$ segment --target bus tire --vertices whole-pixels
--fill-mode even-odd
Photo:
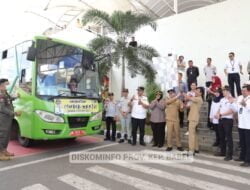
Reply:
[[[75,138],[68,138],[67,141],[72,142],[76,141],[77,137],[73,137]]]
[[[23,146],[24,147],[28,147],[32,146],[33,142],[33,140],[28,138],[24,137],[21,136],[20,130],[18,127],[17,141],[18,139],[19,144]]]

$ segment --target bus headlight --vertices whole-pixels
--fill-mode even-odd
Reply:
[[[38,116],[43,120],[47,122],[58,123],[64,123],[64,119],[61,117],[52,113],[44,111],[38,110],[35,111]]]
[[[102,118],[102,112],[98,112],[98,113],[91,117],[89,121],[101,120]]]

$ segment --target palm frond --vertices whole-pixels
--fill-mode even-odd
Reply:
[[[117,34],[128,35],[134,34],[137,30],[144,26],[148,25],[152,27],[155,31],[157,26],[153,19],[149,16],[144,14],[140,14],[134,13],[130,11],[124,12],[120,11],[116,11],[110,16],[110,20],[111,22],[113,27]]]
[[[158,57],[159,55],[159,54],[156,49],[155,49],[152,47],[148,45],[140,45],[136,48],[137,50],[138,56],[141,57],[142,57],[150,61],[152,61],[153,56],[154,57]]]
[[[88,47],[96,53],[98,54],[103,53],[108,53],[108,51],[112,51],[111,50],[116,44],[116,42],[111,38],[103,36],[98,36],[100,37],[95,38],[89,42]]]
[[[136,60],[138,60],[138,57],[136,55],[130,54],[126,54],[127,67],[128,71],[132,74],[139,74],[140,72],[140,67],[141,69],[140,65],[140,62]]]
[[[100,10],[94,9],[90,9],[92,10],[89,10],[83,15],[82,20],[82,24],[85,25],[90,22],[100,25],[102,25],[113,28],[111,23],[109,14],[108,14],[105,12]]]
[[[138,30],[144,26],[149,26],[154,30],[156,31],[157,27],[157,23],[151,18],[153,17],[147,16],[149,15],[139,13],[134,15],[134,19],[130,21],[130,25],[129,25],[131,32],[131,33],[135,33]]]
[[[112,67],[112,63],[110,57],[105,57],[107,58],[100,60],[102,61],[97,62],[99,67],[98,69],[100,77],[98,78],[102,79],[105,75],[107,75],[109,71],[110,71]]]
[[[151,82],[155,80],[156,71],[154,69],[148,62],[142,59],[137,59],[137,61],[140,65],[140,73],[146,78],[147,82]]]

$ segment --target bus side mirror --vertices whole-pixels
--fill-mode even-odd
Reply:
[[[35,47],[31,46],[32,47],[29,47],[27,55],[27,60],[31,61],[35,61],[37,49]]]

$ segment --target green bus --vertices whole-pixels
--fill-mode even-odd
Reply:
[[[11,139],[16,138],[22,146],[30,146],[34,140],[76,139],[77,137],[99,133],[101,128],[102,112],[102,108],[98,67],[94,60],[94,54],[80,46],[60,40],[43,36],[35,36],[33,40],[27,41],[17,44],[12,48],[2,51],[2,55],[0,61],[0,78],[9,78],[10,85],[8,90],[10,94],[18,94],[18,98],[13,103],[16,110],[21,111],[21,116],[14,118]]]

